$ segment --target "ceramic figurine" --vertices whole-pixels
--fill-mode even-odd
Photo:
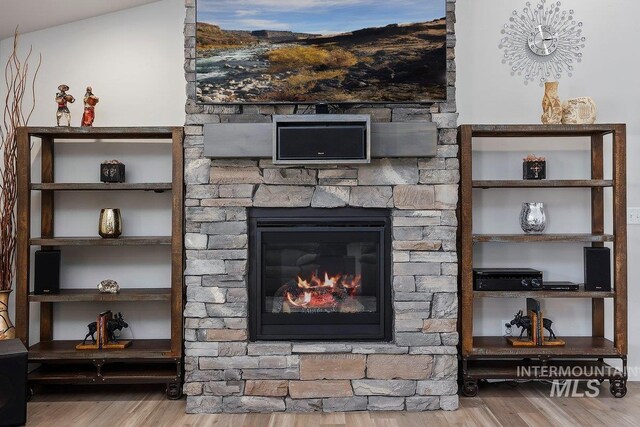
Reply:
[[[558,82],[545,82],[545,92],[542,103],[543,114],[541,120],[543,124],[561,124],[563,114],[561,101],[558,92]]]
[[[61,126],[60,120],[63,116],[67,122],[66,126],[70,127],[71,119],[71,115],[67,103],[75,103],[75,99],[72,95],[65,93],[69,90],[69,86],[63,84],[58,87],[59,92],[56,95],[55,99],[58,106],[56,115],[57,121],[57,126]]]
[[[593,124],[596,120],[596,105],[592,98],[588,97],[580,97],[578,98],[570,99],[563,103],[563,111],[562,124]]]
[[[92,127],[95,117],[95,105],[99,102],[99,98],[94,95],[92,91],[92,87],[88,85],[84,98],[84,112],[82,117],[81,126],[84,127]]]

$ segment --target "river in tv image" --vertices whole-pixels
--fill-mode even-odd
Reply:
[[[446,99],[446,37],[445,0],[398,0],[390,10],[389,2],[378,0],[347,0],[343,2],[312,0],[297,3],[287,0],[281,2],[267,1],[271,6],[267,8],[264,1],[246,0],[239,5],[229,0],[198,0],[197,7],[196,65],[197,99],[202,103],[327,102],[335,103],[370,102],[414,102]],[[422,22],[411,21],[423,16],[429,19]]]

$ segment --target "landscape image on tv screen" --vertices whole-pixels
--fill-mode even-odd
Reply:
[[[197,101],[204,104],[281,103],[365,103],[426,102],[446,99],[446,0],[197,0],[196,58]]]

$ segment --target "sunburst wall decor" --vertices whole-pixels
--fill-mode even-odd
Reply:
[[[582,34],[583,23],[574,20],[574,10],[561,10],[561,1],[551,1],[541,0],[535,6],[528,2],[521,12],[514,10],[508,22],[501,31],[503,36],[498,47],[504,51],[504,56],[502,62],[510,66],[512,75],[523,76],[525,85],[531,82],[538,82],[541,86],[544,82],[559,80],[565,72],[571,78],[576,63],[580,63],[582,59],[582,50],[585,46],[586,39]]]

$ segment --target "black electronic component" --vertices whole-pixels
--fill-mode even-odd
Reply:
[[[543,273],[538,270],[527,268],[476,268],[474,271],[474,290],[481,291],[528,291],[539,290],[543,288]]]

